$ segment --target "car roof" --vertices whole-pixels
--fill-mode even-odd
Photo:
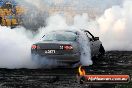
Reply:
[[[66,30],[54,30],[50,32],[70,32],[77,33],[79,31],[77,30],[73,30],[75,29],[71,30],[67,29],[68,30],[64,29]],[[80,30],[85,32],[89,32],[89,31],[84,29],[80,29]]]
[[[74,32],[74,30],[52,30],[54,31],[50,31],[53,32]]]

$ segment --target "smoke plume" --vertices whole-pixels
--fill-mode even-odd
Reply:
[[[27,37],[30,36],[30,33],[23,28],[18,28],[17,30],[17,28],[13,30],[9,28],[5,27],[1,27],[0,25],[0,42],[1,40],[0,47],[0,67],[3,68],[31,68],[35,67],[35,65],[31,60],[30,49],[32,42],[30,38]]]
[[[32,61],[33,58],[31,56],[31,45],[35,43],[36,42],[40,41],[40,40],[44,34],[50,31],[57,30],[70,30],[73,28],[69,26],[66,23],[65,19],[61,16],[57,15],[54,15],[47,19],[47,27],[42,27],[44,28],[39,29],[39,33],[35,35],[33,35],[31,31],[28,31],[22,27],[17,28],[13,29],[12,29],[5,27],[1,27],[0,25],[0,42],[1,40],[0,47],[0,56],[1,54],[0,61],[1,59],[0,66],[2,68],[36,68],[40,66]],[[92,63],[90,53],[90,48],[89,41],[86,37],[81,31],[80,29],[74,29],[80,33],[80,37],[79,41],[81,50],[82,51],[81,56],[81,61],[83,65],[91,65]],[[60,64],[62,63],[55,63],[55,61],[50,61],[46,58],[43,58],[46,60],[42,61],[38,61],[42,63],[43,61],[43,66],[50,65],[55,65]],[[38,59],[39,60],[38,56],[36,61],[36,63]],[[58,22],[55,21],[58,20]]]
[[[103,44],[107,50],[132,50],[132,41],[131,37],[132,29],[131,31],[132,25],[131,26],[132,18],[132,8],[131,10],[132,6],[132,1],[128,0],[124,2],[123,6],[111,6],[113,7],[106,10],[105,11],[103,15],[98,19],[100,33],[99,36],[100,36],[103,43]]]
[[[131,31],[132,25],[131,26],[132,18],[132,1],[128,0],[126,0],[123,4],[123,5],[116,6],[112,6],[111,8],[105,10],[104,14],[96,20],[91,20],[86,13],[85,13],[81,15],[76,15],[74,18],[74,24],[71,26],[67,25],[65,20],[63,16],[58,15],[54,15],[48,18],[46,22],[47,24],[47,26],[46,27],[42,27],[37,30],[39,30],[38,34],[34,34],[30,31],[28,31],[25,28],[21,27],[13,29],[7,28],[9,27],[4,27],[0,26],[0,68],[36,68],[39,66],[33,62],[31,56],[31,45],[36,42],[39,41],[46,32],[54,30],[58,30],[71,29],[71,30],[75,29],[79,31],[82,37],[80,38],[79,42],[82,43],[83,41],[83,44],[80,44],[81,49],[82,47],[81,57],[81,61],[84,65],[88,64],[88,65],[92,64],[90,53],[90,49],[89,42],[86,43],[86,35],[85,37],[83,33],[81,33],[79,29],[86,29],[96,36],[99,36],[106,50],[132,50],[132,41],[131,37],[132,29]],[[35,6],[39,6],[35,3],[34,4]],[[49,63],[47,60],[46,63]]]

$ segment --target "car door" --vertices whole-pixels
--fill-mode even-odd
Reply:
[[[98,52],[98,41],[95,40],[93,35],[88,31],[85,32],[88,38],[89,38],[91,51],[92,56],[96,55]]]
[[[86,34],[88,39],[90,43],[91,55],[93,56],[95,52],[94,44],[94,40],[92,36],[87,32],[84,33]]]

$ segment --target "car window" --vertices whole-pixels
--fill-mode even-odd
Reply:
[[[75,41],[77,37],[77,35],[75,33],[71,32],[52,32],[47,34],[43,37],[43,39],[41,40],[48,41],[55,41],[53,40],[62,41]]]

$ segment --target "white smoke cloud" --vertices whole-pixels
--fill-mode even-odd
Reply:
[[[74,22],[73,27],[75,27],[79,29],[84,29],[89,30],[92,34],[96,35],[100,35],[98,34],[99,30],[97,30],[98,28],[98,24],[96,20],[93,20],[89,18],[87,13],[83,13],[82,15],[76,15],[74,18]]]
[[[104,45],[107,50],[132,50],[132,42],[131,37],[132,29],[131,31],[132,25],[131,26],[132,18],[132,8],[131,10],[132,6],[132,1],[125,1],[122,7],[120,6],[114,6],[111,8],[107,9],[104,13],[98,20],[100,32],[101,40],[102,40]]]
[[[57,15],[52,15],[47,21],[47,27],[42,27],[44,28],[39,29],[40,31],[37,35],[33,35],[30,31],[28,31],[25,29],[21,27],[13,29],[7,28],[9,27],[4,27],[0,26],[0,42],[1,40],[0,47],[0,67],[3,68],[36,68],[40,66],[31,60],[34,59],[31,56],[31,45],[35,43],[36,42],[40,41],[40,40],[44,34],[50,31],[57,30],[65,30],[69,28],[70,31],[72,27],[68,26],[66,23],[65,19],[61,16]],[[81,57],[81,61],[83,65],[91,65],[92,63],[90,53],[90,46],[88,41],[89,40],[84,38],[86,38],[81,31],[76,29],[80,34],[81,36],[79,40],[80,44],[81,52],[82,50]],[[53,65],[57,66],[58,63],[55,63],[54,65],[54,61],[49,61],[47,58],[46,60],[42,61],[41,60],[41,65],[43,61],[43,63],[42,67],[43,66]],[[40,59],[38,58],[37,58],[38,60]],[[60,62],[59,64],[61,64]]]
[[[104,45],[106,50],[132,50],[132,42],[131,37],[132,29],[131,31],[132,25],[131,26],[132,18],[132,1],[128,1],[130,0],[124,2],[123,6],[113,6],[113,7],[106,10],[102,16],[98,19],[97,18],[97,22],[92,20],[88,18],[87,14],[80,15],[76,15],[74,19],[74,25],[69,27],[66,23],[65,19],[62,17],[58,15],[55,15],[51,17],[47,20],[47,27],[39,29],[40,32],[33,38],[34,35],[28,31],[21,27],[22,28],[16,28],[12,30],[12,29],[5,27],[1,27],[0,25],[0,42],[1,40],[0,47],[0,67],[3,68],[34,68],[38,66],[33,62],[32,61],[30,49],[32,44],[35,42],[37,42],[44,34],[48,30],[58,30],[70,28],[79,29],[88,29],[92,33],[95,35],[99,35]],[[88,55],[84,55],[83,59],[81,59],[82,63],[85,62],[84,65],[88,64],[88,65],[92,64],[92,62],[90,56],[90,50],[88,44],[85,44],[81,46],[84,52],[82,52],[82,54],[85,53],[85,51],[87,54]],[[86,43],[85,39],[84,39],[80,41]],[[85,49],[88,49],[87,53],[86,51]],[[84,38],[86,37],[82,35],[83,37]],[[87,48],[85,47],[86,45],[87,47]],[[87,60],[85,59],[88,58]]]
[[[31,68],[35,67],[35,64],[31,61],[30,48],[32,43],[31,39],[29,39],[27,35],[29,35],[31,34],[26,32],[29,32],[24,30],[26,29],[22,28],[18,28],[17,30],[17,28],[13,30],[9,28],[5,27],[1,27],[0,25],[0,42],[1,40],[0,47],[0,67],[3,68]]]
[[[80,45],[80,49],[81,55],[80,61],[83,66],[88,66],[93,64],[93,63],[91,59],[91,54],[90,43],[85,33],[81,31],[79,31],[80,35],[79,40],[78,40]]]
[[[76,27],[82,29],[86,29],[90,31],[94,36],[99,36],[101,41],[102,41],[103,45],[107,51],[110,50],[121,50],[123,51],[132,50],[132,42],[131,37],[132,29],[131,31],[132,25],[131,26],[132,18],[132,5],[132,1],[128,0],[125,0],[123,4],[123,5],[116,6],[112,6],[111,8],[105,10],[104,14],[100,17],[95,20],[91,20],[86,13],[85,13],[81,15],[76,15],[74,18],[74,26],[72,27]]]
[[[47,31],[45,30],[43,30],[42,36],[40,32],[37,37],[30,32],[32,31],[29,31],[22,27],[17,28],[13,29],[7,28],[9,27],[4,27],[0,26],[0,39],[1,43],[0,44],[0,68],[11,68],[9,69],[16,68],[32,68],[30,69],[37,68],[42,68],[40,67],[49,68],[55,66],[57,66],[58,63],[56,61],[50,60],[46,58],[42,57],[34,56],[34,59],[33,56],[31,54],[31,48],[32,44],[34,44],[36,42],[40,41],[40,40],[44,34],[43,33]]]

